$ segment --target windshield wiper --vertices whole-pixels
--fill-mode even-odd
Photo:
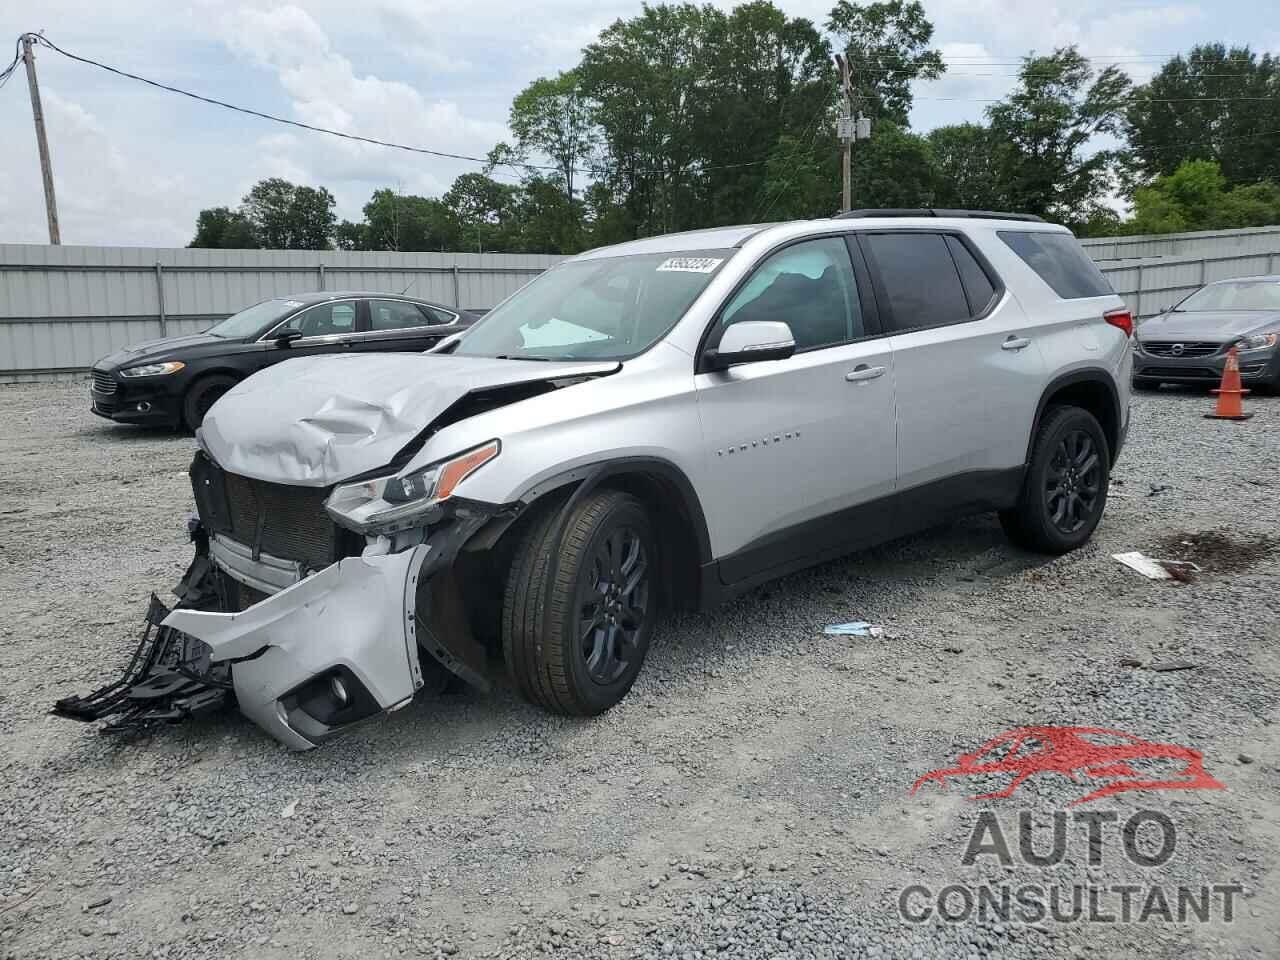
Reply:
[[[496,355],[493,359],[534,361],[547,362],[551,362],[553,358],[539,356],[525,355]]]

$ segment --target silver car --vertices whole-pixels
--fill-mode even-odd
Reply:
[[[1135,336],[1134,387],[1152,389],[1163,383],[1203,385],[1217,385],[1221,380],[1229,351],[1235,347],[1243,383],[1280,390],[1280,276],[1260,276],[1219,281],[1201,288],[1171,308],[1143,322]]]
[[[1088,541],[1105,508],[1109,473],[1128,431],[1132,320],[1123,303],[1067,231],[1026,216],[889,211],[808,222],[728,227],[646,239],[584,253],[550,270],[429,354],[324,355],[287,361],[249,377],[218,400],[204,420],[191,473],[198,516],[189,525],[197,553],[172,612],[154,600],[135,663],[116,685],[58,702],[58,713],[126,725],[176,719],[227,699],[278,740],[300,750],[457,678],[484,689],[505,670],[529,700],[563,714],[596,715],[623,699],[641,667],[660,608],[704,608],[780,575],[956,517],[994,510],[1015,544],[1056,554]]]

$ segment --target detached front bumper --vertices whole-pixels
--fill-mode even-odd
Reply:
[[[421,545],[394,555],[349,557],[237,613],[175,609],[162,624],[208,644],[212,663],[229,662],[236,701],[242,713],[288,747],[306,750],[354,723],[407,704],[424,683],[416,638],[416,600],[418,577],[431,547]]]
[[[236,555],[220,553],[202,526],[193,520],[192,535],[197,554],[177,592],[183,603],[170,613],[155,601],[140,651],[158,651],[136,656],[122,679],[84,697],[60,699],[53,712],[79,720],[110,720],[106,729],[127,729],[160,720],[175,722],[202,708],[216,706],[232,694],[240,712],[290,749],[308,750],[359,722],[404,707],[431,677],[442,679],[451,673],[484,690],[488,687],[484,652],[471,633],[453,564],[464,543],[499,512],[497,508],[469,502],[449,513],[437,527],[416,531],[416,539],[394,553],[391,539],[372,540],[361,555],[345,557],[320,570],[281,584],[246,583]],[[278,590],[241,610],[244,598],[262,597],[261,587]],[[147,640],[158,627],[161,647]],[[198,664],[184,651],[198,651]]]

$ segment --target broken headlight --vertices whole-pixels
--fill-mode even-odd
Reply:
[[[350,483],[336,487],[325,503],[326,510],[338,524],[361,533],[388,533],[431,521],[441,501],[447,499],[464,479],[485,463],[497,456],[502,446],[496,439],[461,454],[407,474]]]

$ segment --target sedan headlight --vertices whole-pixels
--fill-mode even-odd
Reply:
[[[1241,338],[1233,344],[1240,352],[1274,348],[1280,336],[1275,333],[1268,333]]]
[[[326,510],[338,524],[361,533],[388,533],[431,521],[433,512],[438,513],[440,503],[450,497],[457,486],[477,469],[498,455],[502,445],[495,439],[456,456],[407,474],[372,479],[338,486],[325,502]]]
[[[182,370],[186,364],[178,361],[165,362],[148,364],[120,370],[121,375],[128,378],[146,377],[172,374]]]

